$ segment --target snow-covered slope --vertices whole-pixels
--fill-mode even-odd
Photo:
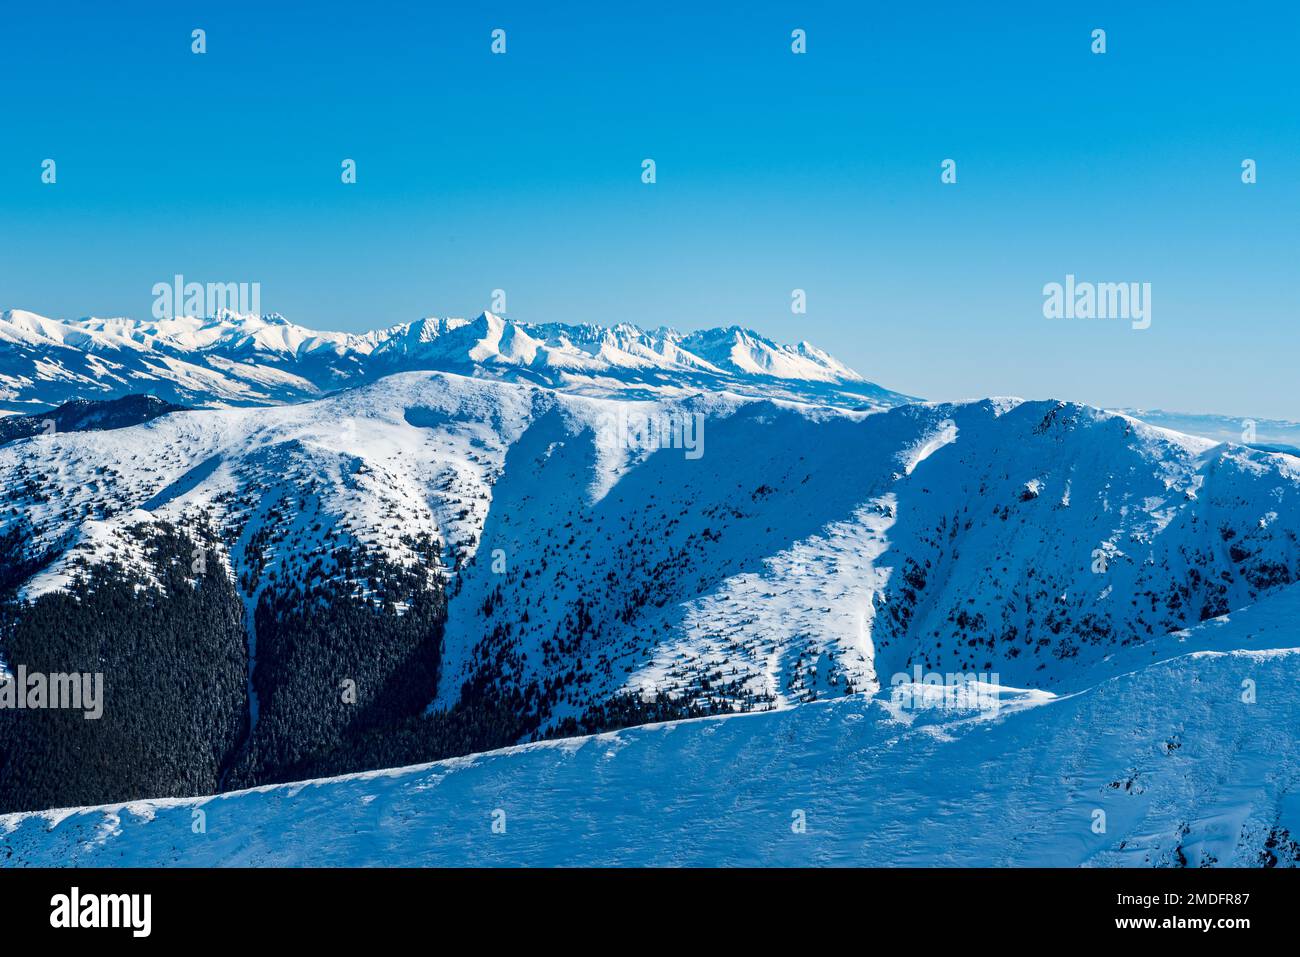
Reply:
[[[0,313],[0,409],[37,412],[74,398],[105,399],[142,391],[185,405],[242,406],[301,401],[398,371],[442,370],[489,378],[532,382],[589,395],[656,396],[724,390],[771,397],[785,396],[849,407],[879,408],[904,402],[908,398],[877,386],[808,343],[782,347],[752,331],[735,327],[685,335],[667,328],[651,332],[629,325],[601,326],[518,323],[486,312],[474,319],[428,318],[364,334],[319,332],[291,323],[279,315],[245,316],[224,312],[214,318],[143,321],[120,318],[59,321],[16,309]]]
[[[1295,866],[1300,855],[1300,639],[1300,590],[1291,587],[1254,606],[1165,640],[1131,647],[1094,662],[1068,696],[1003,689],[998,712],[906,711],[882,697],[859,696],[769,713],[699,720],[536,744],[422,766],[197,798],[0,817],[0,863],[12,866],[401,865],[925,865]]]
[[[628,403],[443,373],[403,373],[321,400],[291,406],[184,412],[118,431],[36,436],[0,448],[0,536],[41,568],[20,584],[26,598],[69,585],[80,562],[133,557],[134,528],[163,520],[194,527],[207,515],[222,532],[221,561],[252,605],[267,584],[301,581],[313,565],[331,574],[337,546],[361,541],[409,564],[430,540],[449,582],[450,605],[435,707],[452,707],[466,684],[526,693],[546,729],[626,691],[648,697],[663,692],[716,706],[767,707],[866,690],[909,668],[996,672],[1013,685],[1061,690],[1076,687],[1080,672],[1111,652],[1229,611],[1300,578],[1300,459],[1193,439],[1075,404],[1002,400],[853,412],[719,394]],[[699,449],[630,447],[622,433],[637,417],[698,426]]]

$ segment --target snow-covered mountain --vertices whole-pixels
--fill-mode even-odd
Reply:
[[[0,410],[41,411],[72,399],[106,399],[143,391],[179,404],[221,407],[298,402],[399,371],[436,370],[542,385],[592,395],[653,396],[729,390],[740,394],[795,398],[848,407],[880,408],[906,401],[907,397],[875,385],[809,343],[781,346],[753,331],[736,327],[684,334],[665,328],[650,332],[628,324],[602,326],[518,323],[487,312],[473,319],[431,318],[363,334],[318,332],[291,323],[279,315],[245,316],[224,312],[212,319],[183,318],[155,321],[91,318],[63,322],[16,309],[0,313]]]
[[[651,820],[642,803],[740,800],[738,782],[761,781],[767,804],[754,805],[700,844],[646,842],[638,855],[591,822],[590,855],[571,860],[718,862],[1247,862],[1286,856],[1294,825],[1289,764],[1274,774],[1241,750],[1218,751],[1210,727],[1291,747],[1276,698],[1243,717],[1226,690],[1245,676],[1268,687],[1290,680],[1294,656],[1259,656],[1256,631],[1232,632],[1228,657],[1189,656],[1188,628],[1201,639],[1239,609],[1291,608],[1300,576],[1300,457],[1180,434],[1136,418],[1061,401],[902,402],[807,345],[782,349],[740,329],[691,334],[432,319],[365,337],[321,336],[276,320],[153,323],[85,319],[82,327],[6,313],[15,352],[49,375],[18,383],[28,397],[59,382],[131,385],[134,372],[193,385],[176,396],[218,406],[167,412],[153,400],[134,419],[77,403],[50,416],[93,431],[10,429],[16,438],[0,446],[0,670],[102,671],[110,693],[102,722],[0,711],[0,811],[185,796],[397,765],[680,718],[757,712],[742,718],[525,749],[432,769],[313,787],[322,811],[351,823],[389,780],[386,800],[412,811],[432,779],[461,781],[479,795],[480,766],[520,795],[607,761],[629,813]],[[910,808],[935,813],[968,777],[991,793],[986,813],[953,818],[953,825],[1008,829],[1024,813],[1034,837],[1010,848],[974,836],[968,857],[951,844],[721,846],[803,789],[856,787],[902,829]],[[900,675],[979,675],[982,687],[998,686],[1000,714],[976,721],[904,713],[888,698]],[[1121,842],[1070,831],[1091,793],[1158,794],[1157,804],[1099,805],[1120,816]],[[331,860],[333,841],[213,845],[230,860]],[[1253,792],[1232,804],[1181,758],[1198,754],[1213,774],[1248,773]],[[6,844],[17,862],[45,860],[31,818],[8,818]],[[245,795],[242,814],[292,835],[281,800]],[[379,845],[375,862],[457,861],[456,852],[434,841],[427,859]],[[118,837],[115,811],[71,817],[76,842],[86,820]],[[1276,611],[1260,624],[1278,633],[1270,649],[1300,646],[1281,634],[1289,619]],[[523,861],[557,861],[563,844],[527,845]],[[1182,753],[1154,773],[1144,754]],[[1194,847],[1196,827],[1232,820]],[[665,797],[648,776],[682,778]],[[122,844],[120,861],[145,861],[149,855]],[[1022,769],[1012,787],[989,767]],[[270,394],[296,376],[311,388]],[[684,783],[730,767],[696,791]],[[230,397],[213,390],[214,374],[233,384]],[[252,402],[247,383],[276,384]],[[1074,753],[1091,726],[1095,747]]]
[[[166,799],[54,812],[0,816],[0,866],[213,866],[951,865],[1128,866],[1134,867],[1295,866],[1300,862],[1300,656],[1295,623],[1300,617],[1300,590],[1293,586],[1242,611],[1160,641],[1119,650],[1083,670],[1072,693],[1057,695],[1002,688],[998,713],[900,710],[888,696],[857,696],[760,714],[679,722],[530,745],[425,765],[190,799]]]
[[[872,414],[718,394],[630,403],[443,373],[403,373],[324,399],[290,406],[182,412],[117,431],[40,435],[0,447],[0,535],[19,595],[29,600],[74,585],[80,568],[111,560],[139,567],[139,538],[161,524],[215,537],[213,566],[238,584],[250,615],[264,593],[347,576],[338,549],[362,547],[399,567],[420,567],[445,581],[449,601],[434,708],[454,708],[466,693],[519,696],[539,731],[581,729],[583,718],[621,694],[674,696],[716,709],[766,707],[867,690],[917,664],[934,671],[990,671],[1019,686],[1058,689],[1107,654],[1230,611],[1300,577],[1300,459],[1161,431],[1121,415],[1072,404],[998,399],[962,404],[912,404]],[[645,447],[622,432],[635,421],[686,423],[698,430],[698,449]]]

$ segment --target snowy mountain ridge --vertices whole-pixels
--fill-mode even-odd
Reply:
[[[807,342],[784,346],[739,326],[683,334],[667,327],[649,331],[622,322],[611,326],[520,323],[485,311],[474,319],[430,317],[362,334],[313,331],[276,314],[257,316],[224,312],[207,319],[189,317],[144,321],[122,318],[91,318],[63,321],[13,309],[0,313],[0,407],[15,411],[38,411],[74,398],[101,399],[142,391],[179,404],[224,407],[301,401],[400,371],[437,370],[536,384],[593,395],[650,396],[721,390],[855,407],[882,408],[909,398],[881,388]]]
[[[0,538],[17,543],[10,564],[33,569],[17,583],[26,600],[72,585],[85,563],[134,562],[139,531],[162,522],[197,531],[205,521],[218,528],[217,563],[240,587],[251,610],[267,587],[338,575],[337,548],[358,543],[405,567],[425,563],[448,582],[449,605],[436,706],[455,707],[467,684],[527,695],[547,728],[622,693],[671,695],[728,706],[771,706],[866,690],[917,664],[938,671],[994,671],[1021,687],[1068,688],[1080,667],[1118,647],[1153,639],[1239,607],[1300,578],[1300,459],[1187,437],[1083,405],[1003,399],[957,404],[912,404],[873,414],[719,394],[630,403],[446,373],[410,372],[316,401],[287,406],[183,412],[115,431],[37,435],[0,447]],[[703,455],[603,441],[605,432],[631,409],[646,417],[702,421]]]

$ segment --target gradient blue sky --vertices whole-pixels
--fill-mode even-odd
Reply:
[[[315,328],[359,330],[431,315],[478,313],[504,287],[511,317],[528,321],[625,321],[690,329],[738,322],[785,342],[808,338],[885,386],[936,399],[1002,394],[1299,419],[1300,73],[1296,68],[1297,4],[1122,3],[736,4],[485,4],[94,3],[6,5],[0,15],[5,71],[0,87],[0,304],[67,318],[90,314],[149,317],[152,285],[179,272],[194,281],[260,281],[263,308]],[[1041,288],[1069,272],[1096,281],[1150,281],[1153,287],[1153,326],[1043,319]],[[508,54],[489,54],[491,28],[508,30]],[[958,160],[958,184],[940,185],[940,161]],[[341,159],[358,161],[358,184],[340,184]],[[1258,185],[1239,182],[1244,157],[1259,162]],[[790,291],[807,289],[808,315],[790,313]],[[807,29],[809,53],[791,54],[789,32]],[[57,159],[58,184],[39,183],[43,158]],[[1107,54],[1089,52],[1094,26],[1108,30]],[[657,160],[658,184],[640,183],[642,158]],[[208,53],[190,53],[192,28],[207,29]]]

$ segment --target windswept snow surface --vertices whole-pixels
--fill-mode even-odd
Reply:
[[[703,719],[530,745],[421,766],[195,798],[0,817],[0,860],[11,866],[404,865],[859,865],[1251,866],[1296,863],[1300,830],[1300,637],[1300,589],[1292,587],[1226,618],[1210,620],[1166,642],[1130,647],[1089,667],[1076,691],[1061,695],[1003,688],[998,711],[904,710],[885,697],[857,696],[753,715]],[[194,833],[198,810],[207,832]]]

